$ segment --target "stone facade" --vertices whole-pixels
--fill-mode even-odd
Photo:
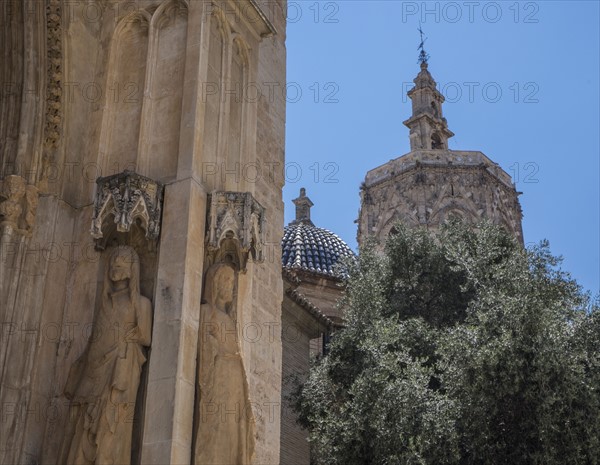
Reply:
[[[503,227],[523,243],[521,220],[522,212],[518,199],[519,195],[509,175],[481,152],[469,151],[457,151],[448,149],[448,139],[454,135],[447,127],[447,122],[442,113],[444,98],[436,87],[426,60],[421,63],[421,71],[414,81],[415,87],[407,93],[412,101],[412,117],[403,123],[410,129],[411,152],[374,169],[368,172],[361,187],[361,207],[359,216],[358,239],[359,244],[364,243],[367,237],[374,236],[383,244],[397,221],[410,226],[418,226],[435,230],[452,216],[473,224],[486,219]]]
[[[299,279],[294,273],[284,272],[284,298],[282,306],[282,340],[283,354],[282,377],[282,407],[281,414],[280,465],[308,465],[310,461],[310,445],[308,441],[308,432],[297,423],[297,418],[289,401],[289,397],[295,390],[298,382],[302,382],[305,378],[309,371],[311,350],[317,341],[322,341],[323,335],[329,335],[334,329],[333,322],[308,298],[298,291]]]
[[[4,52],[0,57],[0,71],[5,88],[0,104],[0,444],[0,464],[58,463],[130,460],[132,464],[190,464],[204,461],[296,465],[311,462],[307,437],[286,404],[293,382],[307,374],[310,353],[321,353],[331,333],[344,322],[336,303],[343,291],[343,279],[333,267],[339,258],[353,253],[337,236],[312,224],[305,190],[295,201],[297,216],[290,226],[300,234],[299,250],[284,247],[282,264],[285,98],[272,88],[285,89],[285,0],[87,0],[25,0],[9,2],[0,11]],[[404,123],[410,128],[411,153],[368,172],[363,186],[358,238],[361,243],[372,234],[384,241],[396,220],[433,229],[453,215],[474,222],[486,218],[505,227],[522,242],[520,205],[511,177],[482,153],[448,150],[451,134],[442,115],[442,99],[424,61],[410,94],[414,115]],[[235,448],[226,444],[235,429]],[[201,423],[208,414],[214,428]],[[116,258],[120,250],[130,261]],[[226,424],[232,414],[237,425]]]
[[[284,286],[284,297],[282,307],[282,346],[283,350],[282,377],[282,397],[280,453],[280,465],[310,465],[310,445],[308,441],[308,432],[297,423],[297,418],[289,401],[299,382],[303,382],[309,371],[311,357],[322,356],[330,339],[343,325],[343,316],[338,304],[344,290],[344,281],[338,277],[329,276],[301,269],[290,270],[285,268],[283,272]]]
[[[255,442],[252,464],[279,464],[281,377],[281,304],[283,297],[279,241],[283,225],[282,201],[285,112],[284,96],[264,89],[261,83],[275,83],[285,89],[285,1],[240,0],[162,0],[69,2],[61,0],[23,0],[0,9],[4,50],[0,62],[3,81],[12,85],[0,103],[0,317],[2,328],[0,343],[0,402],[3,420],[0,424],[0,464],[57,463],[73,407],[65,392],[70,370],[83,355],[96,320],[110,254],[118,245],[134,249],[139,259],[139,294],[152,302],[151,346],[138,349],[147,360],[141,367],[139,386],[126,421],[133,421],[131,463],[158,464],[192,464],[198,419],[194,413],[199,393],[197,361],[201,337],[203,278],[210,263],[235,255],[237,333],[249,400],[256,409],[252,417]],[[209,243],[209,195],[214,192],[239,192],[263,209],[260,218],[253,216],[215,246]],[[104,211],[98,203],[96,180],[126,172],[135,182],[116,185]],[[251,83],[263,90],[257,99],[244,94]],[[251,328],[261,329],[261,338],[244,336]],[[260,175],[244,175],[249,165],[260,168]],[[243,245],[240,233],[252,243]],[[161,193],[147,190],[159,185]],[[260,247],[262,256],[252,255]]]
[[[297,422],[297,418],[289,401],[298,384],[307,376],[310,365],[310,356],[322,356],[331,337],[343,324],[343,316],[338,304],[344,289],[345,270],[339,267],[344,259],[355,255],[348,246],[332,232],[315,226],[311,219],[311,208],[315,205],[306,195],[306,190],[301,188],[299,197],[294,200],[296,215],[284,230],[282,242],[282,257],[284,288],[284,296],[282,308],[282,336],[283,355],[282,378],[282,400],[280,454],[281,465],[308,465],[311,459],[307,432]]]

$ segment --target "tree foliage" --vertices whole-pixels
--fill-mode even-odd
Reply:
[[[328,465],[379,464],[542,465],[597,464],[600,458],[600,311],[569,275],[559,269],[560,260],[550,254],[547,242],[527,251],[499,228],[484,223],[475,229],[453,222],[433,236],[424,231],[396,226],[397,233],[388,239],[384,254],[377,254],[372,245],[364,247],[357,262],[350,263],[350,278],[342,304],[347,326],[334,335],[327,355],[314,363],[307,381],[299,387],[295,400],[300,421],[309,430],[315,463]]]

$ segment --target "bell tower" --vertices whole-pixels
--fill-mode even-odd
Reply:
[[[412,116],[402,123],[410,129],[409,133],[411,150],[448,150],[448,139],[455,135],[448,128],[446,119],[443,117],[442,108],[445,98],[436,88],[436,83],[428,69],[428,54],[423,50],[423,39],[420,46],[421,52],[419,59],[421,71],[413,81],[415,85],[407,94],[412,102]]]
[[[442,112],[444,97],[436,87],[436,83],[428,69],[428,54],[424,51],[422,31],[419,60],[420,70],[414,81],[414,87],[407,93],[412,103],[412,115],[403,124],[409,128],[410,152],[369,171],[361,187],[361,207],[358,222],[358,241],[361,245],[368,236],[374,236],[382,246],[397,222],[413,227],[419,227],[434,231],[451,218],[457,218],[474,225],[486,220],[501,226],[523,244],[522,213],[517,192],[510,176],[497,164],[480,151],[449,150],[448,139],[455,135],[450,131]]]

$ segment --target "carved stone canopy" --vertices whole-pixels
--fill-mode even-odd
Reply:
[[[125,170],[124,172],[111,176],[98,178],[91,232],[92,237],[96,240],[96,247],[104,250],[107,237],[116,227],[117,232],[128,233],[131,229],[132,225],[137,224],[145,231],[145,236],[151,243],[156,244],[160,232],[161,208],[164,186],[158,182],[131,171]],[[112,215],[113,220],[109,221]]]
[[[218,261],[224,261],[231,260],[238,266],[240,271],[245,272],[249,254],[254,261],[261,262],[263,258],[265,209],[254,199],[251,193],[243,192],[223,192],[216,191],[209,194],[208,203],[206,244],[209,262],[214,263]]]

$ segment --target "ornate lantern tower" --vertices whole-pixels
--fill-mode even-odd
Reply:
[[[434,230],[453,215],[474,224],[486,219],[502,226],[522,242],[522,212],[518,199],[519,194],[509,175],[496,163],[479,151],[450,150],[447,141],[455,134],[449,130],[442,109],[444,97],[436,87],[436,83],[428,69],[428,57],[421,40],[419,60],[421,69],[414,81],[415,86],[407,93],[412,102],[412,116],[403,123],[410,129],[410,152],[368,172],[361,189],[361,206],[359,218],[358,239],[359,245],[369,236],[375,236],[383,243],[397,221]]]

